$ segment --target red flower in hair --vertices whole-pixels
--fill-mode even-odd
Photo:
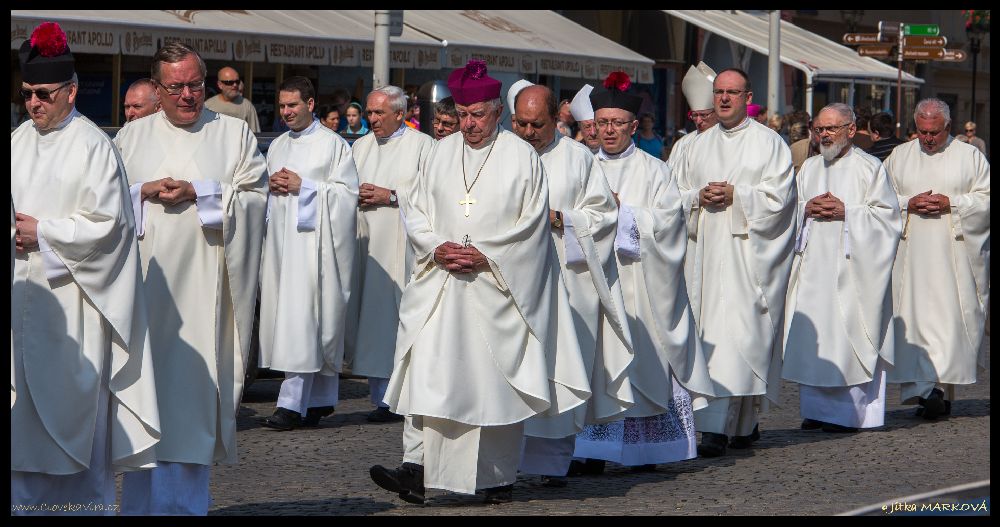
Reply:
[[[67,49],[67,42],[66,35],[57,23],[51,22],[45,22],[38,26],[31,35],[31,46],[37,48],[41,56],[46,57],[53,57],[61,55],[65,53]]]
[[[623,92],[627,90],[631,85],[631,81],[628,74],[622,71],[611,72],[604,82],[604,87],[608,89],[616,89]]]

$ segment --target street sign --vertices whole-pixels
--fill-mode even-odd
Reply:
[[[886,41],[893,40],[899,36],[899,30],[900,22],[880,21],[878,25],[878,36],[880,41]]]
[[[909,47],[913,46],[920,47],[944,47],[947,43],[946,37],[940,36],[936,37],[918,36],[904,36],[904,43],[905,47]]]
[[[944,49],[944,56],[937,60],[953,62],[964,62],[967,58],[967,54],[963,50],[957,49]]]
[[[403,10],[389,10],[390,20],[390,37],[398,37],[402,35],[403,27]]]
[[[938,36],[940,33],[940,27],[936,24],[904,24],[904,36]]]
[[[848,45],[867,44],[872,44],[880,42],[878,33],[847,33],[843,35],[843,42]]]
[[[945,50],[942,48],[903,48],[903,58],[906,59],[928,60],[937,59],[942,59],[945,55]]]
[[[892,55],[893,45],[873,45],[869,46],[860,46],[857,51],[860,56],[875,57],[889,57]]]

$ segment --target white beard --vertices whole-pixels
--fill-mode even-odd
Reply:
[[[849,140],[846,136],[843,140],[835,141],[831,145],[827,146],[820,143],[819,147],[820,153],[826,162],[832,162],[844,149],[847,145]]]

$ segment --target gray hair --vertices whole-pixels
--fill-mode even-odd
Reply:
[[[951,122],[950,109],[947,103],[937,98],[927,98],[918,102],[915,108],[914,115],[914,121],[919,117],[926,118],[931,118],[937,115],[943,116],[947,127]]]
[[[849,105],[842,103],[832,103],[827,105],[820,110],[820,113],[827,110],[835,111],[850,123],[855,123],[856,119],[855,113]]]
[[[395,112],[406,112],[408,99],[406,93],[399,87],[391,85],[387,85],[375,89],[369,94],[369,98],[373,93],[380,93],[386,96],[391,110]]]

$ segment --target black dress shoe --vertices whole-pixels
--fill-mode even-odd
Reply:
[[[928,398],[919,398],[919,403],[922,407],[923,412],[917,412],[925,419],[932,420],[943,415],[947,415],[946,411],[951,409],[944,399],[944,392],[938,388],[934,388]]]
[[[318,427],[320,419],[334,413],[334,406],[326,406],[324,407],[319,407],[309,408],[305,416],[302,421],[302,427]]]
[[[567,486],[568,482],[566,476],[550,476],[542,475],[541,478],[541,485],[545,487],[556,488],[563,488]]]
[[[656,472],[656,464],[645,464],[643,465],[634,466],[630,467],[630,471],[634,473],[641,473]]]
[[[848,427],[835,424],[831,423],[823,423],[822,428],[822,432],[833,433],[853,433],[858,432],[859,429],[855,427]]]
[[[576,460],[572,460],[566,476],[596,475],[600,475],[604,473],[606,462],[605,460],[595,459],[588,459],[583,462]]]
[[[416,504],[423,504],[425,489],[423,482],[423,466],[408,462],[404,462],[398,469],[389,469],[379,465],[372,466],[369,471],[371,479],[380,487],[391,492],[398,493],[399,497],[405,501]]]
[[[513,501],[512,493],[513,489],[513,484],[484,489],[484,503],[489,504],[498,504],[509,503]]]
[[[289,431],[301,425],[301,413],[278,407],[272,416],[265,419],[263,424],[270,428],[283,431]]]
[[[729,447],[737,449],[743,449],[750,448],[753,442],[760,438],[759,428],[759,424],[754,426],[754,428],[751,434],[747,436],[736,436],[729,442]]]
[[[803,430],[813,430],[820,429],[825,424],[824,422],[807,418],[802,421],[800,428]]]
[[[369,422],[376,422],[380,423],[393,422],[400,422],[406,418],[402,415],[392,413],[387,407],[377,407],[376,409],[369,413],[366,419]]]
[[[696,449],[700,457],[717,457],[725,455],[728,439],[725,434],[721,434],[706,432],[702,432],[702,440]]]

